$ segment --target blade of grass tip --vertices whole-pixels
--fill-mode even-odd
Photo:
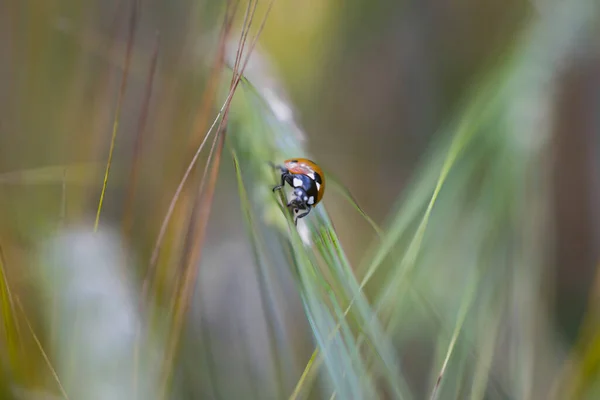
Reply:
[[[297,400],[304,386],[310,379],[311,382],[318,368],[322,363],[323,360],[319,352],[317,347],[313,352],[305,368],[292,393],[288,399],[291,400]]]
[[[39,350],[56,382],[59,389],[63,397],[67,400],[69,400],[69,396],[67,394],[65,389],[62,384],[60,379],[49,358],[44,350],[42,345],[35,332],[27,316],[18,296],[15,294],[15,299],[16,303],[20,310],[22,314],[30,332]]]
[[[276,330],[273,321],[276,316],[276,312],[272,306],[273,302],[267,297],[269,290],[266,274],[269,269],[265,264],[268,262],[261,256],[259,249],[265,248],[262,242],[259,238],[260,234],[257,228],[254,219],[249,197],[245,187],[237,155],[234,149],[231,149],[232,156],[238,184],[238,190],[242,211],[244,212],[248,236],[252,241],[252,249],[258,281],[261,304],[266,316],[266,323],[268,339],[270,346],[271,362],[275,370],[275,374],[277,398],[283,398],[283,390],[282,385],[283,381],[282,372],[282,368],[280,360]]]
[[[137,22],[137,14],[138,0],[132,0],[131,7],[131,12],[130,16],[128,38],[125,57],[125,64],[122,75],[120,87],[117,100],[109,151],[102,188],[98,205],[96,217],[94,225],[94,231],[98,231],[100,216],[109,176],[119,123],[124,95],[127,85],[132,50]]]
[[[159,44],[160,36],[159,31],[156,31],[153,53],[151,58],[149,72],[147,78],[143,100],[142,109],[138,120],[138,124],[134,141],[134,149],[132,157],[132,164],[129,177],[128,186],[128,191],[124,207],[123,232],[125,237],[129,237],[133,222],[133,202],[140,163],[140,156],[143,138],[148,118],[148,113],[150,106],[150,100],[152,95],[154,79],[159,52]]]

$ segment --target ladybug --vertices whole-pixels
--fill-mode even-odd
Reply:
[[[273,165],[281,171],[281,183],[273,188],[273,192],[284,187],[286,181],[293,189],[293,196],[287,206],[296,212],[302,212],[295,218],[294,223],[299,219],[304,217],[310,213],[311,209],[317,205],[323,197],[325,186],[325,182],[324,175],[320,167],[312,161],[304,158],[297,158],[284,161],[283,165]]]

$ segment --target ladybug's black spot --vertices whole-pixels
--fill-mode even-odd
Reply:
[[[320,175],[316,171],[314,174],[315,178],[315,181],[321,184],[322,184],[322,179]]]

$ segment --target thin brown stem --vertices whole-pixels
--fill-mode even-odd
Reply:
[[[140,162],[140,155],[142,146],[142,142],[148,118],[148,113],[150,106],[150,100],[152,95],[154,78],[155,74],[159,51],[159,32],[156,32],[155,44],[148,75],[146,83],[144,98],[141,112],[139,117],[135,140],[134,149],[132,159],[132,166],[130,172],[128,192],[124,208],[123,232],[125,237],[129,237],[132,228],[133,220],[133,203],[139,170]]]

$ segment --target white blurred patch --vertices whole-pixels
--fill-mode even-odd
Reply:
[[[311,234],[306,222],[306,218],[310,218],[310,215],[298,220],[297,225],[297,230],[300,237],[303,242],[304,245],[308,247],[312,245],[311,236]]]
[[[88,399],[124,400],[133,398],[134,373],[137,368],[138,398],[153,399],[157,388],[153,386],[158,383],[159,354],[146,344],[140,346],[141,358],[137,367],[133,362],[139,322],[137,291],[129,276],[132,266],[127,264],[127,256],[120,245],[120,237],[112,232],[102,231],[95,233],[86,228],[71,230],[57,236],[51,240],[41,258],[39,264],[44,281],[43,286],[51,301],[46,301],[44,313],[56,331],[56,342],[53,347],[57,356],[56,365],[57,371],[68,394],[73,398]]]
[[[277,118],[281,121],[293,121],[293,113],[291,107],[287,104],[269,88],[264,88],[263,95],[267,102],[270,106],[276,118]]]

